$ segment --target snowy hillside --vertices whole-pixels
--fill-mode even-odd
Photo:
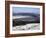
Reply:
[[[33,23],[29,24],[18,26],[13,27],[14,32],[15,31],[26,30],[39,30],[40,28],[40,23]]]

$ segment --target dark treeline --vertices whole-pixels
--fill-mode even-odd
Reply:
[[[18,20],[18,22],[15,18],[13,21],[13,26],[17,26],[24,25],[31,23],[40,23],[39,19],[38,21],[26,21]]]

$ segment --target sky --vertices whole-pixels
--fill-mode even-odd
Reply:
[[[13,13],[38,13],[39,15],[40,11],[40,8],[36,8],[26,7],[13,7],[12,10]]]

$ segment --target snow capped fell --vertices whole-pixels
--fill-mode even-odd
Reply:
[[[13,19],[23,18],[27,18],[31,16],[13,16]]]

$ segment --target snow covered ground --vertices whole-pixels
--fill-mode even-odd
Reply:
[[[27,30],[40,30],[40,23],[31,23],[29,24],[18,26],[13,27],[13,30],[16,31]]]

